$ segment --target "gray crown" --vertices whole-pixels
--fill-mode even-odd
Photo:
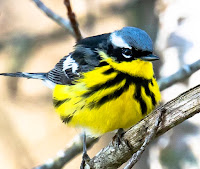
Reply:
[[[153,50],[153,44],[151,39],[149,35],[144,31],[138,28],[132,27],[124,27],[123,29],[115,31],[112,33],[111,34],[111,43],[112,41],[112,36],[114,35],[122,39],[128,46],[133,47],[139,50],[145,51],[149,51],[152,52]],[[121,45],[120,47],[122,47]]]

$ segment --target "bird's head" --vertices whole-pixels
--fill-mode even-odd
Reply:
[[[116,70],[135,76],[137,76],[149,79],[150,78],[152,78],[154,73],[152,64],[150,61],[158,60],[160,58],[157,56],[153,55],[153,44],[151,39],[148,34],[144,31],[138,28],[132,27],[125,27],[122,29],[114,32],[110,34],[106,43],[107,45],[106,50],[100,50],[99,52],[100,56],[104,59],[101,61],[106,61],[110,66]]]
[[[138,59],[146,61],[150,61],[157,60],[160,58],[154,55],[153,54],[153,44],[151,39],[148,34],[144,31],[138,28],[132,27],[124,27],[123,29],[115,31],[112,33],[110,35],[107,42],[107,49],[106,53],[117,61],[119,62],[136,60]]]

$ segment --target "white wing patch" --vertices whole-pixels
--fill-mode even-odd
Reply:
[[[70,56],[72,55],[69,55],[63,63],[63,70],[64,72],[67,68],[68,69],[72,68],[72,73],[76,73],[77,75],[77,72],[76,72],[78,69],[78,65],[75,60]]]
[[[118,47],[124,48],[128,48],[131,49],[131,45],[130,47],[120,36],[117,36],[115,32],[111,34],[111,40],[112,44],[113,44]]]

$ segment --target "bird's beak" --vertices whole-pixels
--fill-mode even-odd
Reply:
[[[155,55],[151,54],[148,54],[150,55],[140,57],[140,59],[144,60],[145,61],[150,61],[159,60],[159,57]]]

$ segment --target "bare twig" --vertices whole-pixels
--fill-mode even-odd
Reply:
[[[64,0],[64,3],[67,9],[68,13],[68,17],[71,23],[71,25],[73,29],[77,42],[78,41],[82,39],[82,36],[80,30],[78,26],[78,22],[76,21],[76,17],[74,12],[73,12],[71,7],[70,0]]]
[[[89,165],[94,169],[100,168],[105,169],[103,168],[115,169],[120,166],[130,158],[134,152],[138,151],[142,145],[144,141],[146,133],[142,128],[146,127],[148,132],[152,130],[155,125],[155,121],[159,114],[161,110],[166,110],[163,115],[163,119],[156,133],[156,137],[163,134],[170,129],[184,121],[189,118],[200,112],[200,85],[199,85],[192,89],[191,89],[157,109],[144,118],[144,119],[127,131],[124,135],[124,139],[129,142],[129,146],[117,146],[111,142],[108,146],[102,149],[96,156],[92,158]],[[130,145],[132,149],[129,148]]]
[[[82,142],[82,134],[78,135],[77,135],[71,144],[71,146],[64,151],[62,151],[58,152],[57,157],[56,157],[53,159],[49,159],[46,163],[36,167],[33,169],[61,169],[65,164],[71,160],[77,155],[82,152],[83,145]],[[98,141],[98,138],[92,138],[88,137],[87,140],[86,145],[87,143],[87,147],[91,147],[92,145]]]
[[[127,165],[123,168],[125,169],[131,169],[137,162],[140,158],[142,154],[145,150],[145,149],[153,139],[155,136],[160,123],[162,118],[162,114],[166,111],[165,110],[161,110],[158,114],[158,116],[154,125],[152,129],[149,134],[145,137],[145,140],[143,144],[137,152],[133,154]]]
[[[159,86],[161,91],[167,88],[176,83],[186,79],[190,76],[195,72],[200,69],[200,60],[197,61],[189,65],[185,65],[181,68],[177,72],[170,76],[166,78],[163,78],[158,81]]]
[[[35,3],[46,15],[60,25],[67,30],[74,36],[75,36],[73,29],[69,21],[56,14],[50,9],[46,7],[44,3],[43,3],[39,0],[33,0],[34,3],[35,1]]]

